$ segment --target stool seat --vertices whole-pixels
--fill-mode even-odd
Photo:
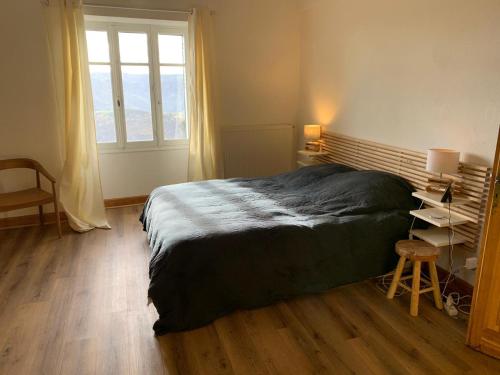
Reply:
[[[411,260],[429,260],[437,258],[440,254],[440,249],[433,246],[432,245],[420,240],[401,240],[396,243],[396,253],[401,256],[407,258]]]

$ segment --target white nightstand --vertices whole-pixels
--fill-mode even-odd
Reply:
[[[324,156],[328,154],[327,152],[319,151],[320,152],[305,150],[299,150],[298,153],[299,159],[297,160],[297,164],[298,168],[308,166],[315,165],[319,164],[315,157]]]
[[[410,214],[433,225],[433,227],[426,229],[412,229],[410,235],[418,238],[436,247],[448,246],[451,240],[453,245],[464,243],[468,240],[456,232],[450,239],[447,227],[451,226],[458,226],[473,221],[469,218],[456,212],[449,212],[449,203],[444,203],[440,201],[441,197],[440,193],[431,193],[424,191],[418,191],[411,194],[433,207],[410,211]],[[468,203],[470,199],[464,198],[453,198],[453,202],[451,203],[451,207],[455,207],[464,205]]]

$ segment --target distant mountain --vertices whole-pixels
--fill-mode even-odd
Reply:
[[[147,75],[130,74],[123,74],[122,80],[125,103],[125,107],[130,110],[147,111],[151,111],[149,82]],[[184,112],[185,108],[184,79],[184,75],[161,75],[162,99],[162,103],[164,112],[174,112],[172,113]],[[112,89],[109,74],[103,73],[92,73],[92,90],[94,101],[94,110],[99,111],[108,110],[113,107],[113,99],[110,93]]]
[[[152,140],[150,90],[147,75],[123,74],[122,80],[124,93],[127,128],[127,137],[129,141],[147,141]],[[162,75],[161,79],[164,133],[167,139],[182,139],[186,138],[184,75]],[[109,74],[103,73],[92,73],[92,90],[95,114],[97,142],[115,142],[116,138],[114,124],[113,101],[111,84]]]

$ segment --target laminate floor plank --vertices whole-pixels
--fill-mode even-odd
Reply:
[[[252,341],[248,331],[243,321],[241,312],[236,312],[223,319],[219,319],[214,323],[217,333],[221,340],[225,351],[228,355],[235,373],[244,375],[245,374],[251,375],[270,374],[269,367],[266,363],[264,353],[259,350]]]
[[[333,349],[324,344],[320,335],[313,331],[308,330],[306,326],[295,313],[289,304],[282,302],[279,306],[281,313],[285,317],[287,326],[291,331],[293,336],[309,359],[314,366],[314,373],[323,374],[335,373],[342,374],[348,374],[353,372],[348,366],[345,358],[343,358]]]
[[[253,343],[259,350],[263,354],[266,366],[271,373],[293,374],[310,374],[314,372],[314,367],[295,339],[289,328],[281,326],[281,321],[275,321],[275,317],[269,313],[272,309],[259,309],[242,313],[245,326]]]
[[[391,325],[387,325],[380,321],[379,316],[368,310],[366,306],[356,301],[350,293],[348,288],[341,288],[335,296],[329,295],[325,296],[325,300],[332,306],[339,305],[343,312],[359,329],[361,336],[368,342],[372,341],[372,347],[387,350],[392,353],[395,363],[399,363],[400,370],[405,369],[407,373],[420,374],[436,374],[437,369],[434,363],[430,362],[422,353],[420,348],[412,343],[409,338],[402,335]],[[388,358],[385,354],[383,358]]]
[[[378,299],[371,298],[372,295],[367,288],[355,288],[353,287],[350,292],[357,297],[366,306],[372,311],[378,311],[378,315],[385,324],[391,325],[405,336],[411,338],[415,346],[426,352],[428,356],[435,358],[434,362],[438,364],[439,368],[446,373],[452,373],[460,371],[466,371],[470,369],[468,362],[455,352],[450,352],[448,348],[448,337],[443,337],[439,330],[434,327],[421,327],[421,319],[415,319],[406,313],[405,307],[400,304],[388,304]],[[432,302],[427,300],[422,300],[420,309],[433,309]],[[403,306],[403,311],[400,310]],[[432,324],[435,322],[428,322]]]
[[[500,361],[476,352],[465,346],[466,321],[451,319],[433,307],[432,301],[422,298],[418,318],[409,316],[409,298],[407,294],[390,301],[369,281],[340,287],[325,293],[297,298],[259,309],[235,312],[209,325],[192,331],[169,334],[158,338],[153,335],[152,326],[158,315],[153,306],[147,304],[149,250],[139,219],[141,206],[107,210],[112,230],[96,230],[82,234],[73,233],[66,225],[63,238],[58,240],[55,226],[33,227],[0,231],[0,375],[77,374],[159,375],[220,374],[362,374],[500,374]]]

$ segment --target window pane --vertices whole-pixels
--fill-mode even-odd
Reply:
[[[113,96],[112,90],[111,71],[110,66],[104,65],[89,65],[90,71],[93,99],[96,129],[96,137],[98,143],[115,143],[117,140],[116,133]]]
[[[164,139],[187,139],[186,114],[186,101],[185,72],[184,67],[172,67],[160,66],[161,80],[162,101],[163,115]]]
[[[147,34],[143,33],[127,33],[119,32],[119,45],[120,59],[122,63],[148,63],[148,51]]]
[[[150,91],[149,70],[149,66],[122,66],[122,75],[124,102],[126,129],[128,142],[145,141],[150,141],[154,140],[152,123]]]
[[[160,63],[165,64],[184,64],[184,40],[183,36],[175,35],[165,35],[159,34],[159,49]]]
[[[109,52],[108,37],[106,31],[86,31],[86,35],[88,52],[88,58],[89,62],[110,62]]]

